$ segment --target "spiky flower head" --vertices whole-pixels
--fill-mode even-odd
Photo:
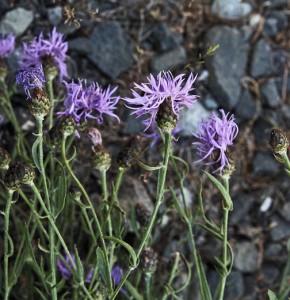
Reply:
[[[2,36],[2,38],[0,38],[0,58],[4,58],[10,55],[13,51],[15,47],[15,36],[12,34],[8,34],[6,37],[3,33]]]
[[[45,82],[45,78],[42,65],[40,64],[39,64],[27,67],[20,67],[19,70],[18,74],[16,76],[16,84],[23,86],[25,92],[28,98],[32,98],[30,91],[33,90],[38,89],[42,89]]]
[[[280,130],[278,129],[273,129],[271,132],[269,143],[272,149],[273,153],[277,154],[281,154],[286,153],[289,145],[289,142],[286,134]]]
[[[214,172],[214,173],[218,172],[222,173],[225,167],[229,167],[230,163],[227,153],[228,147],[231,146],[238,133],[238,127],[235,121],[234,114],[229,117],[229,113],[225,114],[224,110],[220,109],[221,114],[223,118],[219,118],[214,112],[210,117],[209,121],[202,121],[199,126],[199,134],[192,134],[200,141],[192,143],[197,146],[197,152],[201,159],[195,162],[205,161],[208,157],[212,160],[204,163],[207,165],[218,165],[218,168]]]
[[[67,90],[66,97],[65,102],[64,100],[65,111],[57,113],[60,115],[72,115],[75,119],[78,124],[83,122],[87,122],[89,118],[97,120],[98,124],[103,122],[103,114],[105,114],[115,118],[119,120],[118,116],[114,112],[115,109],[120,97],[116,96],[112,96],[117,89],[117,87],[111,90],[109,86],[107,89],[102,89],[98,83],[93,83],[89,85],[84,84],[80,79],[78,83],[72,82],[70,83],[64,82]]]
[[[165,72],[163,71],[158,74],[156,78],[151,74],[147,78],[148,82],[139,84],[134,83],[134,90],[132,88],[133,98],[123,98],[129,104],[129,108],[133,109],[137,117],[144,115],[150,114],[149,118],[145,121],[147,126],[144,131],[148,129],[156,118],[157,115],[160,108],[168,114],[168,106],[173,114],[170,114],[169,119],[172,119],[175,124],[182,106],[191,107],[196,101],[198,96],[190,94],[194,89],[192,86],[196,79],[191,72],[185,84],[184,81],[185,74],[181,74],[175,77],[174,77],[170,71]],[[175,120],[173,115],[177,116]],[[140,90],[139,94],[136,90]],[[158,123],[159,127],[160,123]]]
[[[102,172],[103,171],[107,171],[109,168],[111,164],[111,159],[110,155],[103,146],[102,144],[98,144],[98,145],[92,147],[91,160],[93,167],[98,170]]]
[[[23,51],[21,59],[21,66],[25,67],[29,67],[37,64],[41,64],[45,67],[53,68],[54,67],[47,63],[51,63],[57,67],[59,73],[59,77],[62,82],[63,78],[68,76],[67,70],[67,66],[65,62],[68,57],[66,53],[68,49],[68,43],[63,41],[63,34],[57,32],[55,27],[49,35],[48,34],[48,39],[44,39],[42,32],[38,37],[33,39],[29,44],[23,43]],[[52,74],[46,74],[48,78]]]

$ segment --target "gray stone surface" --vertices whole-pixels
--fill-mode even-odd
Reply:
[[[249,90],[242,89],[241,96],[237,105],[236,106],[235,110],[236,112],[235,116],[236,116],[238,122],[248,120],[252,118],[255,115],[257,107],[256,101],[254,97]]]
[[[213,46],[219,44],[219,48],[214,55],[206,59],[206,66],[209,72],[209,85],[211,92],[219,104],[228,110],[234,108],[239,100],[241,93],[241,85],[240,81],[243,76],[246,75],[246,69],[249,46],[250,31],[246,27],[239,31],[237,28],[226,26],[216,26],[209,30],[206,35],[205,40],[206,47]]]
[[[154,55],[151,62],[151,69],[153,73],[157,73],[161,71],[173,70],[174,69],[180,65],[186,62],[187,56],[185,49],[181,46],[178,47],[170,51],[159,54]]]
[[[2,20],[0,24],[0,32],[8,34],[8,33],[12,33],[18,36],[22,35],[27,29],[32,22],[33,20],[33,12],[29,10],[27,10],[21,7],[17,8],[7,12]]]
[[[282,11],[269,11],[269,12],[265,14],[265,20],[264,31],[268,36],[272,36],[271,37],[276,35],[280,32],[287,28],[288,24],[288,20],[286,12]]]
[[[62,15],[63,11],[62,6],[56,6],[52,8],[47,8],[48,17],[50,24],[54,25],[52,26],[57,26],[60,22],[62,19]]]
[[[242,241],[244,242],[239,242],[235,245],[233,249],[235,258],[234,261],[234,267],[240,271],[243,272],[248,273],[252,273],[256,271],[258,267],[259,255],[259,253],[256,247],[253,243],[246,241]]]
[[[239,299],[239,298],[243,296],[245,288],[244,284],[244,280],[243,276],[240,272],[236,271],[232,271],[227,278],[227,282],[226,283],[224,299],[227,300]]]
[[[207,119],[210,116],[211,112],[210,112],[204,108],[202,104],[201,105],[198,101],[190,108],[186,108],[182,109],[180,114],[179,125],[182,131],[178,134],[181,136],[185,136],[184,137],[188,136],[192,136],[192,133],[197,133],[199,124],[203,119]]]
[[[264,77],[273,75],[277,72],[276,71],[274,64],[274,59],[271,47],[270,46],[264,39],[260,39],[255,46],[254,49],[252,60],[250,68],[250,75],[256,78],[259,77]]]
[[[79,54],[85,55],[89,55],[92,51],[93,47],[93,45],[89,39],[84,37],[79,37],[81,38],[76,38],[69,41],[69,49],[72,50],[79,52]]]
[[[217,16],[222,19],[229,20],[237,20],[242,18],[246,16],[250,13],[251,13],[252,9],[251,5],[248,3],[243,3],[242,1],[238,0],[214,0],[211,9],[213,14]]]
[[[289,222],[284,221],[283,219],[276,215],[274,215],[271,219],[271,224],[273,225],[271,228],[270,234],[272,239],[272,241],[276,242],[282,240],[287,239],[290,235],[290,226]]]
[[[232,225],[241,225],[242,222],[247,220],[247,216],[249,220],[249,216],[248,214],[255,202],[255,199],[252,194],[241,193],[236,196],[238,197],[233,197],[233,201],[234,209],[231,213],[229,219],[229,223]]]
[[[117,21],[110,21],[105,23],[97,24],[92,33],[90,39],[92,46],[92,52],[88,56],[91,61],[96,65],[98,69],[111,78],[115,79],[124,71],[131,67],[133,63],[131,42]]]
[[[288,203],[284,203],[283,208],[281,211],[281,214],[286,221],[290,222],[290,202],[286,202]]]
[[[269,79],[265,84],[261,85],[261,94],[263,97],[264,101],[266,105],[272,108],[275,108],[279,106],[280,104],[280,96],[278,91],[277,86],[274,80],[275,79]]]
[[[257,177],[262,177],[266,176],[271,177],[275,177],[280,173],[279,166],[278,162],[272,157],[270,153],[262,153],[258,152],[254,157],[253,162],[253,167],[252,176],[256,178]]]

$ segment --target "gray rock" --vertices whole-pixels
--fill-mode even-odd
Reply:
[[[272,1],[268,1],[270,7],[273,8],[281,8],[287,6],[287,0],[270,0]]]
[[[252,77],[258,78],[256,77],[269,76],[274,75],[276,71],[274,64],[274,59],[272,51],[270,46],[264,39],[260,39],[257,43],[254,48],[253,56],[252,60],[250,73]]]
[[[124,121],[124,125],[121,129],[121,133],[126,135],[137,134],[141,132],[145,129],[145,127],[142,123],[142,118],[136,118],[136,115],[134,115],[128,114],[128,115],[125,122]]]
[[[29,10],[27,10],[21,7],[19,7],[6,13],[0,24],[0,32],[8,34],[8,33],[12,33],[18,36],[22,35],[27,29],[32,22],[33,20],[33,12]]]
[[[181,129],[181,131],[179,135],[184,137],[188,136],[192,136],[192,133],[197,133],[199,124],[203,119],[207,119],[209,117],[211,113],[204,108],[199,102],[197,102],[190,108],[185,108],[181,110],[180,114],[179,125]]]
[[[133,63],[131,42],[124,32],[119,23],[113,21],[104,23],[98,24],[94,29],[90,37],[90,39],[92,46],[92,52],[88,56],[91,61],[98,67],[98,69],[111,78],[115,79],[124,71],[131,67],[132,63]]]
[[[245,288],[244,281],[244,279],[241,273],[237,271],[232,271],[229,275],[227,279],[225,290],[225,292],[224,299],[227,300],[239,299],[243,296]]]
[[[248,212],[250,211],[254,204],[255,200],[253,196],[250,194],[242,193],[237,196],[238,197],[233,197],[233,201],[234,209],[231,213],[229,219],[229,223],[232,225],[241,225],[241,221],[242,222],[247,219],[245,218],[248,216]]]
[[[272,177],[276,177],[280,172],[279,165],[277,161],[272,157],[270,153],[262,153],[258,152],[254,157],[253,162],[253,169],[252,174],[254,178],[267,176]]]
[[[208,109],[209,110],[217,110],[218,108],[218,104],[214,98],[209,94],[207,94],[204,98],[203,103],[204,107]]]
[[[246,16],[250,13],[251,13],[252,9],[251,5],[248,3],[243,3],[239,0],[214,0],[214,1],[211,8],[212,13],[222,19],[229,20],[237,20],[242,18]]]
[[[153,31],[151,35],[151,42],[153,47],[158,51],[167,51],[175,48],[180,45],[183,39],[181,35],[178,33],[172,32],[166,23],[158,23],[153,30]]]
[[[287,15],[284,11],[269,11],[269,12],[265,14],[265,20],[264,31],[267,35],[272,37],[273,36],[277,35],[280,32],[287,28],[288,24],[288,20]]]
[[[256,247],[253,243],[246,241],[242,242],[240,242],[235,245],[233,249],[235,258],[234,261],[234,267],[240,271],[243,272],[248,273],[252,273],[256,271],[258,267],[259,255],[259,253]]]
[[[206,59],[206,66],[209,72],[209,85],[211,92],[219,104],[228,110],[229,110],[235,107],[241,95],[241,85],[240,80],[246,73],[246,69],[249,46],[249,42],[248,42],[250,33],[247,28],[240,30],[226,26],[216,26],[208,31],[205,38],[206,47],[207,47],[219,44],[219,48],[214,55]]]
[[[290,229],[289,222],[287,222],[282,219],[276,215],[274,215],[271,219],[271,224],[272,224],[270,233],[272,241],[276,242],[287,238],[290,236]]]
[[[62,6],[56,6],[52,8],[47,8],[48,17],[50,24],[54,25],[52,26],[57,26],[60,22],[62,19],[62,15],[63,9],[62,11]]]
[[[275,262],[280,261],[285,259],[286,251],[286,249],[279,243],[270,243],[266,245],[264,256],[266,260]]]
[[[91,42],[88,38],[82,37],[78,38],[76,38],[68,42],[69,44],[69,49],[72,50],[79,52],[79,54],[85,55],[89,55],[92,51],[93,46]]]
[[[170,51],[161,54],[157,54],[153,56],[151,63],[151,69],[153,73],[157,73],[164,70],[165,71],[174,69],[180,65],[185,63],[187,58],[186,49],[180,46]]]
[[[269,79],[266,84],[261,85],[261,94],[263,97],[264,101],[266,105],[272,108],[275,108],[279,106],[280,104],[280,96],[278,92],[277,86],[274,80],[275,79]]]
[[[283,205],[283,209],[281,210],[281,214],[286,221],[290,222],[290,202],[288,202]]]
[[[255,115],[257,107],[256,101],[254,97],[249,90],[243,89],[238,103],[236,106],[235,110],[236,112],[235,116],[236,116],[238,123],[242,121],[248,120],[252,118]]]
[[[280,274],[280,272],[278,268],[270,264],[264,264],[261,268],[259,273],[259,277],[260,279],[261,280],[268,283],[269,284],[273,284],[278,278]]]

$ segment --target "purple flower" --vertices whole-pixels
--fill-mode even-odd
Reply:
[[[111,278],[112,276],[114,286],[118,286],[121,281],[122,277],[122,270],[119,265],[117,265],[112,269],[111,274]]]
[[[42,89],[45,79],[43,69],[41,64],[38,65],[29,67],[23,67],[19,68],[19,72],[16,76],[16,84],[21,85],[23,86],[26,94],[28,98],[31,98],[30,90],[38,89]]]
[[[15,45],[15,36],[12,34],[7,35],[6,38],[2,33],[2,37],[0,40],[0,58],[2,58],[6,57],[10,55],[14,49]]]
[[[65,259],[65,264],[62,260],[58,259],[57,262],[57,266],[62,276],[66,279],[70,279],[72,274],[73,268],[72,264],[68,256],[66,254]],[[75,264],[75,256],[72,254],[71,256]]]
[[[59,71],[60,80],[62,81],[63,77],[68,76],[67,71],[67,66],[65,61],[67,57],[66,53],[68,49],[68,43],[63,41],[63,34],[57,32],[55,27],[49,35],[49,39],[47,40],[43,38],[43,34],[41,33],[38,38],[33,39],[30,44],[23,43],[23,52],[21,60],[21,66],[25,67],[29,67],[38,64],[42,64],[45,58],[52,58]]]
[[[132,112],[139,117],[146,114],[152,114],[146,121],[147,126],[144,131],[148,129],[155,118],[159,107],[166,99],[170,100],[173,112],[178,116],[182,105],[189,107],[195,103],[197,99],[198,95],[190,95],[190,92],[194,90],[192,86],[196,79],[191,73],[184,85],[183,83],[185,74],[181,74],[175,77],[173,76],[171,72],[165,72],[163,71],[158,74],[156,78],[151,74],[147,78],[149,83],[141,83],[141,85],[134,83],[134,88],[140,90],[140,94],[134,90],[132,90],[133,98],[124,98],[125,101],[134,106],[135,107],[128,107],[136,111]],[[140,96],[142,92],[143,96]]]
[[[64,82],[67,90],[67,95],[64,104],[66,110],[57,114],[62,115],[73,115],[77,123],[86,122],[88,118],[96,119],[99,123],[103,123],[103,114],[106,114],[119,120],[118,116],[113,112],[116,108],[116,105],[120,97],[111,95],[116,91],[117,87],[111,90],[110,91],[110,87],[104,90],[96,83],[92,83],[91,85],[83,87],[82,81],[80,79],[78,83],[73,82],[71,83]]]
[[[209,165],[217,164],[220,166],[213,172],[215,173],[219,171],[221,175],[224,168],[230,164],[226,153],[229,146],[231,146],[238,133],[238,127],[235,121],[234,115],[232,115],[228,118],[229,113],[225,114],[224,110],[220,109],[221,115],[222,113],[222,118],[220,118],[214,113],[210,116],[210,120],[201,122],[199,126],[199,134],[192,134],[200,141],[192,143],[198,146],[197,153],[202,158],[196,162],[205,161],[209,156],[212,160],[211,162],[207,162],[204,164]]]

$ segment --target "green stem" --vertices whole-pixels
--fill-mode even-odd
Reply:
[[[48,80],[47,85],[48,90],[49,98],[51,102],[51,107],[49,115],[49,124],[48,128],[51,129],[53,127],[53,123],[54,107],[54,101],[55,103],[53,88],[53,80],[49,79],[51,80]]]
[[[9,255],[10,257],[9,250],[9,237],[8,239],[9,233],[9,225],[10,213],[14,191],[9,191],[8,197],[5,210],[4,221],[4,300],[8,300],[9,298],[10,289],[9,282]]]
[[[33,182],[31,185],[31,187],[32,189],[39,201],[41,206],[43,209],[47,217],[59,240],[62,246],[72,265],[72,269],[76,269],[75,263],[70,253],[64,240],[55,223],[54,219],[51,215],[51,214],[48,210],[37,188]]]
[[[227,242],[228,236],[228,222],[229,212],[229,208],[224,208],[224,214],[222,224],[222,229],[223,245],[223,249],[222,260],[225,270],[223,270],[223,274],[222,274],[219,286],[220,287],[219,294],[219,300],[223,300],[226,283],[226,280],[229,273],[229,271],[227,267],[228,263],[227,258],[228,240]],[[223,178],[224,183],[224,187],[225,187],[228,193],[229,193],[229,182],[227,178]]]
[[[151,278],[151,274],[146,274],[145,277],[145,286],[146,284],[145,291],[145,298],[146,300],[150,300],[151,298],[150,294]]]
[[[93,218],[96,224],[97,228],[97,232],[101,241],[102,246],[105,258],[106,265],[108,273],[110,273],[109,261],[107,252],[107,248],[103,236],[101,226],[92,203],[86,191],[81,183],[75,175],[72,170],[67,160],[66,155],[66,141],[67,137],[65,135],[62,140],[62,157],[66,167],[71,176],[83,194],[89,206],[93,216]],[[110,277],[110,290],[111,292],[113,288],[112,285],[112,280]]]
[[[287,170],[289,170],[290,172],[290,162],[288,156],[286,152],[283,152],[281,155],[282,158],[284,163],[286,166]]]
[[[115,198],[118,199],[117,195],[118,197],[119,188],[120,188],[123,177],[125,170],[125,168],[119,168],[118,171],[115,184]]]
[[[157,192],[155,206],[151,217],[140,245],[137,251],[136,255],[138,259],[145,246],[151,232],[156,219],[159,208],[162,202],[164,196],[164,192],[168,163],[170,155],[171,149],[171,132],[165,132],[165,138],[163,162],[163,166],[159,169],[158,178]],[[133,269],[129,268],[128,270],[117,287],[110,300],[114,300]]]

